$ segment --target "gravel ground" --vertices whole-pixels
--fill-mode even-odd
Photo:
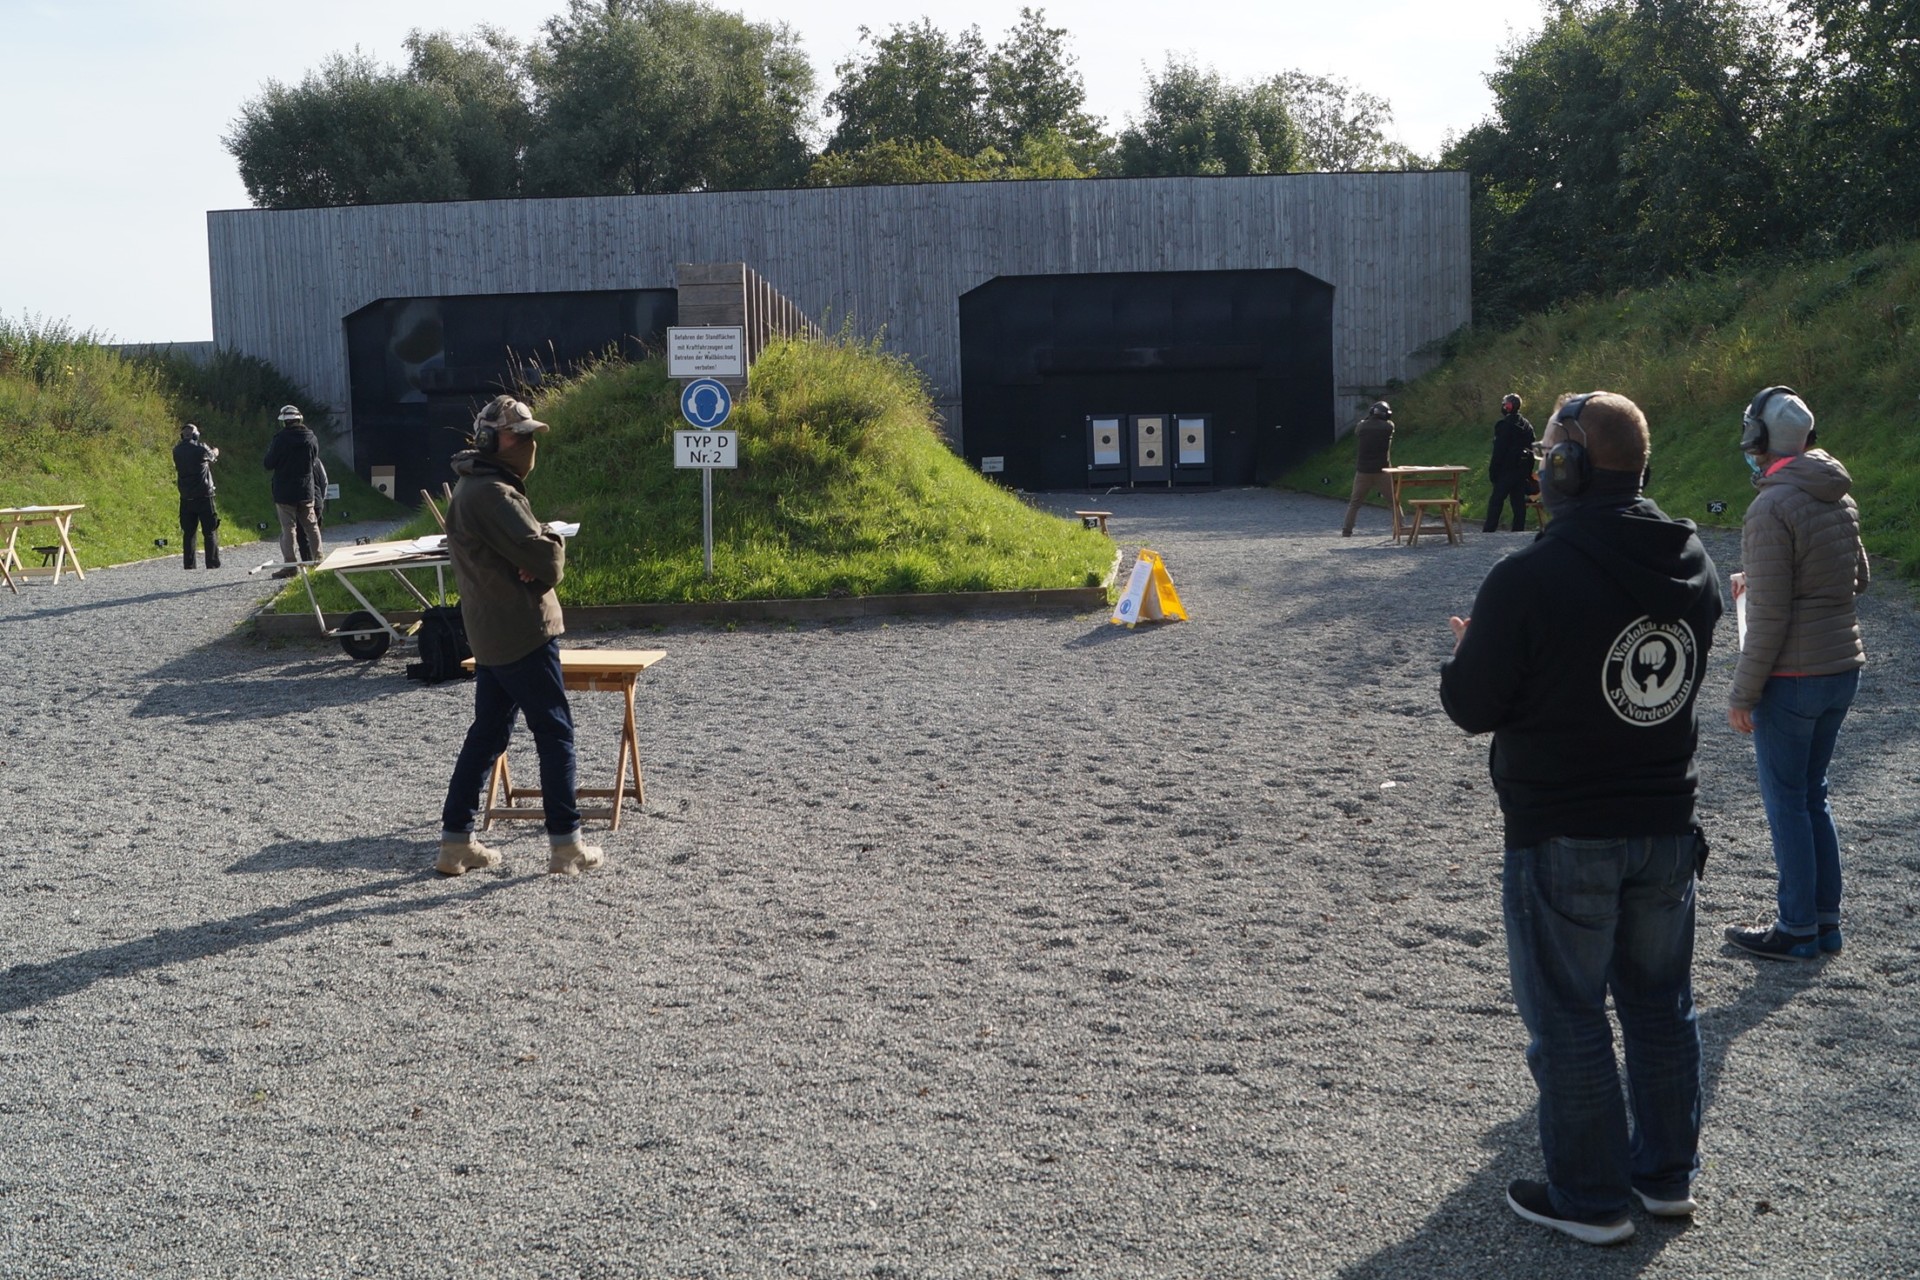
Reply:
[[[607,838],[608,867],[577,882],[547,877],[537,825],[508,829],[503,868],[448,881],[430,873],[441,790],[471,704],[469,686],[409,684],[400,652],[363,666],[325,642],[261,643],[236,630],[267,589],[242,571],[268,552],[236,547],[219,573],[156,560],[0,598],[9,680],[0,740],[0,1276],[1101,1277],[1911,1277],[1919,1274],[1920,828],[1920,627],[1907,591],[1886,584],[1863,602],[1871,664],[1834,768],[1851,889],[1846,953],[1819,966],[1782,967],[1722,953],[1719,927],[1766,917],[1773,877],[1748,744],[1724,726],[1730,617],[1705,690],[1704,815],[1713,840],[1696,961],[1710,1094],[1699,1215],[1690,1226],[1645,1220],[1630,1245],[1600,1252],[1515,1220],[1500,1199],[1507,1179],[1539,1174],[1533,1094],[1506,977],[1498,900],[1499,824],[1480,741],[1460,735],[1438,709],[1436,668],[1485,568],[1520,539],[1470,532],[1465,546],[1390,547],[1377,510],[1343,541],[1336,502],[1257,491],[1105,498],[1120,545],[1162,552],[1193,620],[1126,631],[1096,615],[894,620],[574,635],[576,645],[667,649],[641,694],[648,801]],[[611,772],[618,700],[579,696],[584,777]],[[1737,567],[1737,538],[1713,536],[1722,573]]]

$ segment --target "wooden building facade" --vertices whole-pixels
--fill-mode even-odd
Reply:
[[[1422,373],[1433,345],[1471,319],[1468,176],[1462,171],[970,183],[213,212],[208,215],[215,343],[267,360],[310,389],[343,424],[352,420],[345,318],[382,299],[673,288],[678,264],[742,262],[822,328],[884,333],[884,345],[912,360],[925,373],[955,446],[965,445],[960,297],[1002,277],[1293,270],[1331,288],[1331,385],[1315,401],[1307,433],[1324,440],[1340,433],[1386,384]]]

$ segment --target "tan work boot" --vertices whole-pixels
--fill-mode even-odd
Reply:
[[[483,844],[470,834],[459,836],[443,833],[435,870],[445,876],[459,876],[467,871],[497,866],[501,859],[497,851]]]
[[[605,861],[602,847],[583,844],[577,831],[552,843],[549,867],[549,872],[553,874],[575,876],[584,871],[599,867]]]

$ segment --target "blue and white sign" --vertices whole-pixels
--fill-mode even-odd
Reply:
[[[708,378],[700,378],[687,383],[680,398],[680,407],[684,419],[695,428],[712,429],[721,426],[728,420],[732,408],[731,394],[723,382]]]

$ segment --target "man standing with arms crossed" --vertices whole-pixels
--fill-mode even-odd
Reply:
[[[474,449],[454,455],[453,468],[459,478],[446,511],[446,543],[458,586],[462,619],[476,664],[475,713],[447,787],[437,872],[451,876],[499,864],[499,854],[474,836],[481,790],[509,740],[516,714],[523,714],[535,741],[553,874],[576,875],[603,863],[602,849],[581,842],[573,724],[556,641],[565,626],[554,588],[564,575],[565,542],[533,516],[524,481],[536,464],[537,434],[549,430],[523,403],[503,394],[487,404],[474,421]]]
[[[1542,496],[1553,519],[1537,540],[1493,566],[1478,592],[1471,619],[1452,618],[1456,652],[1441,668],[1441,698],[1449,717],[1470,733],[1493,732],[1489,766],[1505,822],[1503,909],[1515,1003],[1532,1038],[1525,1055],[1539,1090],[1539,1126],[1547,1179],[1512,1181],[1506,1201],[1519,1216],[1593,1244],[1617,1244],[1635,1232],[1628,1211],[1634,1197],[1655,1216],[1689,1216],[1701,1117],[1700,1046],[1691,983],[1697,876],[1706,848],[1695,822],[1698,689],[1722,606],[1716,570],[1689,521],[1673,521],[1640,494],[1650,451],[1646,416],[1625,396],[1599,391],[1562,401],[1546,428]],[[1629,1090],[1623,1100],[1607,1010],[1610,992],[1621,1026]]]

